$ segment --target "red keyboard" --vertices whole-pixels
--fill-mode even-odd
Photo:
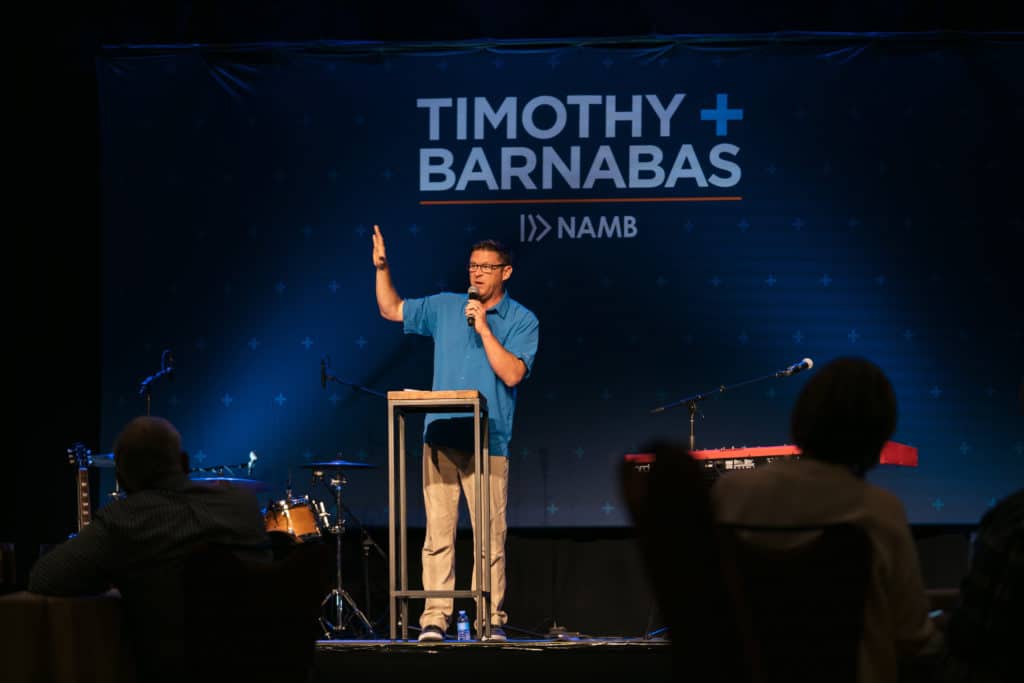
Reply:
[[[697,460],[708,461],[751,461],[751,467],[760,464],[757,459],[770,458],[762,462],[769,462],[777,457],[798,456],[802,453],[796,445],[779,445],[773,446],[728,448],[692,451],[691,455]],[[918,448],[888,440],[881,451],[880,464],[914,467],[918,466]],[[654,460],[653,454],[649,453],[625,454],[626,461],[638,464],[648,464]],[[741,466],[734,469],[747,469]]]

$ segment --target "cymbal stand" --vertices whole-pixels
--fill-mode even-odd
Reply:
[[[321,603],[321,608],[331,604],[335,621],[331,621],[325,617],[320,617],[320,624],[327,639],[339,639],[349,636],[344,610],[346,603],[352,615],[358,618],[366,628],[366,632],[372,636],[375,632],[370,621],[343,587],[342,580],[342,558],[341,549],[344,530],[344,519],[342,515],[341,488],[347,481],[341,471],[327,476],[327,484],[334,494],[335,506],[335,523],[327,528],[327,532],[335,536],[336,585]],[[325,476],[324,471],[313,471],[314,480],[324,480]]]
[[[342,504],[342,508],[349,518],[353,519],[359,528],[361,533],[362,563],[362,571],[364,586],[364,599],[365,613],[372,615],[369,562],[371,550],[375,551],[386,563],[387,555],[375,541],[365,526],[348,507]],[[378,637],[375,630],[370,635],[374,638]]]

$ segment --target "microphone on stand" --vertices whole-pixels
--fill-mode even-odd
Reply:
[[[800,372],[811,369],[813,366],[813,360],[810,358],[804,358],[803,360],[788,367],[776,373],[776,376],[791,376]]]
[[[173,352],[169,349],[165,349],[161,355],[161,367],[159,371],[147,377],[140,382],[138,392],[140,396],[147,395],[150,390],[152,384],[159,379],[166,376],[170,380],[172,380],[175,367],[175,362]]]
[[[320,379],[322,388],[326,388],[327,382],[327,357],[323,356],[321,359],[321,374]]]
[[[175,358],[173,353],[169,348],[163,351],[163,374],[167,375],[169,379],[173,379],[175,367]]]
[[[470,286],[468,289],[468,299],[473,300],[480,301],[481,299],[479,291],[475,286]],[[475,320],[473,315],[467,315],[467,323],[470,328],[475,327]]]

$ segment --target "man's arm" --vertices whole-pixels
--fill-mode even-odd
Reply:
[[[394,287],[391,277],[386,256],[386,251],[383,237],[378,226],[374,225],[374,231],[372,236],[373,244],[372,260],[376,269],[376,277],[375,290],[379,310],[382,317],[390,321],[403,322],[403,308],[404,302]]]
[[[93,521],[73,538],[64,542],[40,557],[32,567],[27,587],[30,592],[46,595],[63,596],[90,595],[102,593],[110,588],[107,564],[116,551],[103,522]]]
[[[482,342],[490,365],[498,377],[509,387],[514,387],[521,382],[526,375],[527,369],[524,361],[504,348],[488,327],[486,332],[481,333]],[[486,316],[480,316],[477,320]]]
[[[488,323],[486,311],[480,301],[469,299],[465,308],[466,315],[473,318],[475,331],[480,335],[483,346],[490,365],[495,374],[510,388],[519,384],[525,377],[528,371],[527,365],[520,357],[506,349],[493,333]]]

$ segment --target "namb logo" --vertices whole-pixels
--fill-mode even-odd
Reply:
[[[599,216],[593,218],[589,216],[558,216],[552,220],[539,214],[520,214],[520,242],[539,242],[547,238],[562,239],[620,239],[636,237],[638,230],[635,216],[626,215],[618,216]]]

